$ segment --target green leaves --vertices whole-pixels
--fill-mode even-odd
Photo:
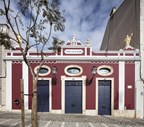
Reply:
[[[47,49],[59,52],[60,51],[62,46],[64,43],[64,41],[59,39],[55,37],[53,37],[53,43],[52,41],[53,47],[50,47]]]
[[[56,9],[52,9],[48,8],[50,9],[43,9],[43,16],[45,19],[45,16],[50,23],[51,24],[55,25],[54,26],[54,30],[57,31],[64,31],[65,27],[64,26],[65,18],[61,16],[60,12]]]
[[[62,15],[56,2],[53,0],[49,2],[48,0],[22,0],[16,1],[15,0],[15,4],[17,8],[13,10],[11,8],[11,2],[14,2],[14,1],[10,1],[4,0],[4,8],[2,9],[0,9],[0,15],[5,15],[6,21],[8,22],[6,22],[10,27],[11,32],[14,34],[13,40],[15,40],[16,36],[19,35],[21,36],[25,45],[29,45],[31,49],[31,47],[33,47],[39,49],[44,49],[49,46],[48,45],[53,28],[55,32],[56,31],[64,31],[65,27],[64,25],[65,21],[65,19]],[[60,40],[55,38],[53,38],[54,51],[55,50],[59,50],[61,46]],[[3,44],[5,44],[7,45],[5,40],[4,40],[2,36],[1,39],[3,40]],[[9,5],[8,3],[9,1]]]
[[[2,45],[7,49],[9,49],[13,46],[11,44],[9,35],[7,34],[0,33],[0,45]]]

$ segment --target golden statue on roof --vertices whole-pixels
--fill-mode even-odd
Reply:
[[[124,41],[126,42],[126,47],[130,46],[132,36],[133,36],[133,33],[131,33],[131,35],[126,35],[126,37]]]

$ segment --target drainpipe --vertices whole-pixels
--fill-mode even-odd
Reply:
[[[144,8],[143,10],[144,6],[144,0],[140,0],[140,55],[141,59],[140,63],[141,61],[140,66],[141,66],[140,69],[140,77],[143,83],[143,119],[144,117]]]

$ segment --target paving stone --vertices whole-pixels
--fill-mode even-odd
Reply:
[[[47,126],[50,127],[144,127],[144,120],[142,119],[134,119],[120,117],[104,116],[87,116],[82,114],[78,115],[72,114],[60,114],[42,113],[38,113],[38,118],[39,126],[42,127],[46,125],[50,120],[52,122]],[[21,114],[17,112],[0,112],[0,123],[4,121],[5,120],[9,119],[13,121],[13,123],[7,122],[5,123],[7,127],[9,125],[15,124],[14,121],[17,122],[21,120]],[[31,125],[31,114],[29,113],[25,113],[25,120],[26,126]],[[17,127],[20,125],[16,124],[15,127]],[[107,126],[104,126],[105,125]]]
[[[65,126],[63,127],[76,127],[76,123],[74,122],[65,122]]]

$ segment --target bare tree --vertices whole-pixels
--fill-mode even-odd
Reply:
[[[64,31],[64,25],[65,19],[61,14],[57,5],[55,1],[53,0],[50,2],[47,0],[1,0],[2,4],[3,2],[3,7],[0,11],[0,15],[5,17],[6,19],[6,23],[12,32],[14,36],[9,36],[8,34],[0,32],[0,44],[5,46],[6,48],[10,48],[13,46],[11,42],[17,43],[19,46],[22,55],[24,61],[28,67],[33,79],[32,108],[32,125],[33,127],[37,127],[37,83],[39,71],[42,66],[44,62],[45,52],[44,54],[44,49],[46,49],[50,40],[50,38],[53,27],[55,31]],[[27,55],[29,51],[31,48],[35,48],[40,55],[41,53],[41,58],[39,67],[37,73],[38,74],[35,74],[28,59],[27,60]],[[53,38],[54,50],[56,50],[60,48],[61,41],[55,38]],[[11,41],[6,41],[9,40]]]

